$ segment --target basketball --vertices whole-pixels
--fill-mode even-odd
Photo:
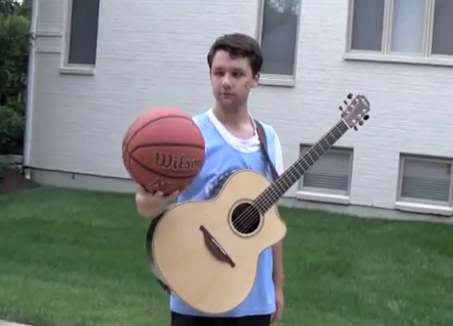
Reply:
[[[203,165],[205,156],[205,144],[201,131],[193,121],[191,116],[178,109],[154,109],[138,117],[129,127],[123,137],[122,150],[122,156],[124,165],[131,178],[151,193],[162,191],[166,196],[176,191],[184,191],[200,171]]]

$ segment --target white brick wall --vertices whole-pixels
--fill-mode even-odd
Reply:
[[[124,129],[136,116],[151,107],[177,107],[195,113],[205,111],[212,103],[206,60],[206,54],[213,40],[220,34],[238,31],[255,34],[258,6],[258,1],[223,0],[214,1],[202,0],[193,1],[181,0],[154,1],[144,0],[117,0],[101,1],[97,68],[94,76],[59,75],[66,0],[40,0],[38,32],[54,35],[38,37],[37,45],[33,126],[30,164],[34,167],[119,177],[127,177],[122,165],[120,148]],[[453,106],[453,70],[447,68],[398,64],[347,62],[343,60],[346,39],[347,1],[330,0],[326,1],[303,0],[297,63],[297,85],[293,88],[261,86],[254,91],[251,100],[251,110],[256,117],[272,123],[280,135],[287,167],[298,157],[299,143],[314,142],[328,130],[339,118],[338,106],[348,92],[360,92],[367,95],[372,104],[371,119],[357,132],[349,131],[337,145],[354,147],[354,158],[351,203],[356,204],[392,208],[395,202],[399,152],[403,151],[418,154],[453,156]],[[294,195],[295,187],[288,194]]]

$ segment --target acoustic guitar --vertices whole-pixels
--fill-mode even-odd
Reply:
[[[323,154],[328,150],[351,128],[356,130],[369,118],[370,104],[365,96],[349,94],[341,107],[341,119],[301,157],[294,163],[272,183],[259,173],[247,170],[236,172],[229,176],[215,197],[205,201],[197,201],[174,204],[165,211],[159,219],[155,221],[150,239],[150,249],[154,262],[154,272],[163,286],[175,294],[193,308],[207,314],[218,314],[226,312],[238,306],[249,294],[254,284],[259,255],[267,248],[282,240],[288,231],[278,212],[277,202]]]

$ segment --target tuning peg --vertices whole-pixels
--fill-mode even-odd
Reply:
[[[369,119],[369,115],[365,115],[363,119],[365,120],[365,121]]]
[[[352,93],[349,93],[347,96],[348,99],[352,99],[353,95]]]
[[[343,107],[341,106],[339,106],[339,110],[342,111],[343,111]]]
[[[344,104],[347,105],[348,105],[348,103],[345,99],[344,101]]]
[[[358,127],[356,126],[353,127],[355,131],[358,131]]]
[[[357,123],[361,126],[365,123],[363,122],[365,121],[361,120]]]

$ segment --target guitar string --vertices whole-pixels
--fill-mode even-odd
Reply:
[[[256,209],[260,210],[260,206],[259,203],[257,208],[253,204],[243,211],[237,218],[234,224],[236,224],[235,229],[240,230],[246,230],[252,225],[256,222],[255,215]],[[344,129],[345,124],[341,124],[333,128],[324,138],[319,141],[319,145],[324,142],[327,143],[327,149],[331,147],[341,136],[343,132],[341,129],[342,125]],[[261,204],[268,206],[271,201],[272,201],[273,193],[271,192],[265,195],[261,200]],[[276,180],[274,185],[277,189],[283,186],[285,189],[288,185],[286,179],[280,178]],[[315,149],[316,145],[315,145],[305,154],[312,160],[314,159],[310,156],[314,153],[319,156]],[[302,159],[301,161],[297,163],[297,167],[304,166],[301,164],[307,164],[310,168],[311,164],[306,161],[306,159]],[[336,136],[336,140],[331,144],[325,139],[330,135]],[[295,177],[295,172],[290,172],[289,177]],[[309,169],[307,168],[305,171]]]
[[[254,219],[256,208],[253,204],[238,216],[237,221],[238,225],[235,227],[240,230],[240,229],[244,228],[245,230],[253,224],[256,220]],[[327,135],[339,136],[334,133],[339,132],[340,137],[342,133],[340,128],[342,125],[336,127],[324,137],[319,143],[326,142],[328,146],[328,148],[332,146],[339,137],[331,144],[326,140]],[[268,206],[273,196],[272,192],[264,196],[261,200],[262,204]],[[287,187],[287,183],[285,179],[277,179],[275,185],[278,189],[282,186]],[[313,146],[306,154],[312,160],[313,160],[311,156],[312,152],[316,153],[315,148],[317,146]],[[308,164],[310,168],[310,164],[303,158],[297,165],[299,168],[303,164]],[[295,177],[295,173],[293,171],[288,175],[291,177]],[[257,206],[258,210],[262,207]]]

